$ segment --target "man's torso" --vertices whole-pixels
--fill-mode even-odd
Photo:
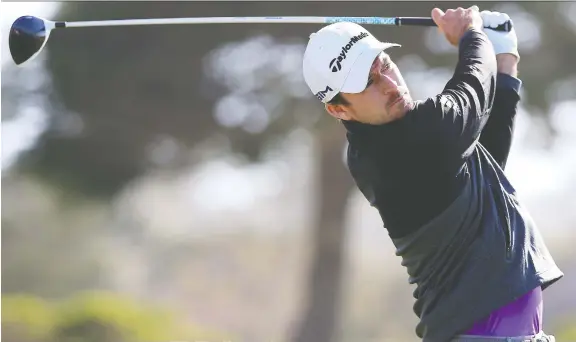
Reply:
[[[545,288],[563,276],[551,257],[531,217],[520,204],[515,191],[499,166],[481,144],[472,145],[470,155],[456,173],[442,167],[442,161],[418,152],[419,146],[401,138],[401,128],[389,126],[378,134],[390,134],[390,139],[379,139],[371,142],[381,144],[375,148],[370,144],[370,134],[349,134],[348,164],[359,188],[374,207],[378,209],[396,247],[396,254],[402,257],[402,264],[408,271],[410,283],[416,284],[414,310],[420,319],[416,333],[427,342],[438,341],[458,333],[463,333],[476,322],[539,286]],[[381,154],[387,158],[374,158],[375,153]]]

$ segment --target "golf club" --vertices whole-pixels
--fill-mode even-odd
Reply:
[[[83,27],[112,26],[155,25],[180,24],[222,24],[245,23],[277,23],[328,24],[345,21],[359,24],[407,26],[437,26],[431,17],[315,17],[309,16],[277,17],[203,17],[181,18],[133,19],[71,22],[61,21],[56,22],[33,16],[22,16],[13,22],[9,35],[9,50],[16,65],[21,65],[35,58],[45,46],[52,30],[57,29]],[[493,30],[500,31],[510,31],[513,24],[509,21]]]

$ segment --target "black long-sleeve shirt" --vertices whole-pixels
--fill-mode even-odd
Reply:
[[[373,200],[382,217],[391,237],[400,237],[413,231],[438,214],[458,195],[462,185],[462,180],[458,172],[477,138],[504,169],[510,151],[514,120],[517,110],[521,80],[505,74],[492,75],[495,67],[495,57],[487,66],[484,60],[469,64],[461,62],[458,70],[440,95],[423,102],[402,120],[388,124],[377,126],[366,125],[355,122],[345,122],[350,142],[348,164],[357,182],[368,185],[364,190]],[[369,174],[373,174],[371,181],[365,177]],[[480,84],[482,77],[485,82]]]
[[[504,75],[498,75],[494,51],[484,32],[472,28],[462,37],[459,47],[459,60],[453,76],[440,94],[418,103],[402,119],[383,125],[368,125],[355,122],[345,122],[348,141],[348,166],[358,187],[373,207],[378,210],[409,276],[408,282],[416,285],[414,311],[420,320],[415,332],[425,342],[445,342],[469,329],[474,323],[538,286],[545,289],[563,276],[550,254],[540,233],[503,171],[510,151],[514,118],[519,100],[519,81]]]
[[[497,76],[497,88],[493,108],[487,123],[482,132],[479,141],[487,150],[498,163],[502,169],[505,169],[512,142],[514,127],[514,123],[518,108],[518,104],[520,100],[520,91],[522,83],[519,79],[506,74],[499,73]]]

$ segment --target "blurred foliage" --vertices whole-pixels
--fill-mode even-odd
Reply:
[[[86,292],[74,296],[62,302],[51,302],[29,295],[11,295],[2,297],[2,318],[3,341],[12,342],[149,342],[184,340],[206,340],[219,341],[230,340],[230,336],[191,325],[180,320],[174,313],[118,294],[102,292]]]
[[[554,330],[554,335],[558,342],[567,341],[567,342],[576,341],[576,316],[572,316],[574,315],[570,313],[569,317],[565,317],[557,320],[563,323],[555,323],[556,328]]]
[[[54,312],[45,301],[37,297],[29,295],[15,295],[13,296],[2,296],[2,324],[3,338],[6,340],[18,341],[17,335],[21,338],[25,335],[24,340],[34,339],[39,340],[46,339],[50,334],[55,322]]]

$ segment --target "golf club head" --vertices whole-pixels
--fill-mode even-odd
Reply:
[[[20,65],[35,58],[43,48],[48,40],[51,30],[55,27],[54,22],[33,16],[22,16],[13,23],[9,33],[9,49],[14,62],[18,65]]]

